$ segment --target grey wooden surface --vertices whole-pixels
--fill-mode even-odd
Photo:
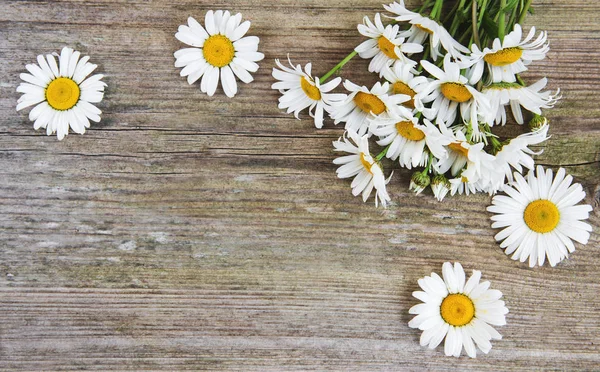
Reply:
[[[386,211],[351,196],[349,181],[336,180],[331,142],[343,133],[328,120],[323,130],[316,130],[306,114],[301,122],[277,109],[278,93],[270,89],[273,60],[289,54],[298,63],[314,62],[314,71],[322,75],[362,40],[354,29],[364,16],[382,10],[379,0],[279,1],[6,1],[0,3],[0,370],[144,369],[277,370],[482,370],[591,370],[600,368],[599,230],[600,148],[600,7],[594,0],[534,1],[536,12],[527,22],[548,30],[552,49],[546,60],[533,66],[526,79],[548,76],[551,88],[561,87],[565,99],[550,113],[552,138],[545,144],[538,163],[553,167],[564,166],[583,185],[594,208],[591,219],[594,229],[590,241],[559,266],[531,269],[506,257],[494,241],[487,208],[489,196],[459,197],[437,203],[431,195],[415,196],[407,191],[410,174],[398,169],[388,189],[394,202]],[[510,312],[491,353],[474,359],[444,357],[442,347],[432,352],[417,345],[420,333],[407,327],[418,278],[440,269],[443,261],[460,261],[468,272],[476,268],[503,293]],[[59,51],[65,44],[90,55],[109,84],[101,107],[104,119],[82,136],[71,134],[61,142],[33,129],[26,112],[16,113],[18,75],[38,54]],[[260,49],[266,56],[253,84],[242,86],[234,100],[219,93],[211,99],[179,77],[172,53],[182,46],[173,35],[190,14],[200,19],[209,8],[239,11],[253,22],[250,33],[261,38]],[[342,74],[358,83],[372,84],[375,78],[366,72],[368,62],[356,59]]]

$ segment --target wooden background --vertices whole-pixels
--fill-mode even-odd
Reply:
[[[459,197],[436,203],[429,193],[417,197],[407,191],[410,173],[397,170],[389,189],[394,202],[386,211],[351,196],[349,180],[336,180],[331,142],[343,133],[328,120],[324,130],[316,130],[306,114],[299,121],[277,109],[278,92],[271,90],[273,60],[290,54],[296,63],[314,62],[314,71],[322,75],[363,39],[354,29],[363,17],[382,10],[380,0],[106,1],[0,1],[0,368],[7,370],[143,369],[278,370],[418,370],[515,369],[590,370],[600,368],[600,296],[599,271],[600,129],[600,5],[590,0],[534,0],[536,12],[527,22],[548,30],[552,49],[545,61],[535,64],[525,77],[530,81],[548,75],[550,88],[561,88],[565,98],[551,114],[551,136],[538,163],[556,168],[562,165],[583,184],[595,209],[590,220],[595,229],[589,242],[559,266],[531,269],[506,257],[494,241],[487,211],[489,196]],[[444,261],[460,261],[468,272],[476,268],[503,293],[510,311],[501,341],[495,341],[491,353],[474,359],[444,357],[442,346],[432,352],[417,345],[420,331],[407,328],[418,278],[440,270]],[[90,55],[108,84],[101,122],[82,136],[72,134],[62,141],[33,130],[25,112],[16,113],[18,74],[40,54],[60,50],[65,44]],[[253,84],[243,86],[233,100],[220,92],[211,99],[179,77],[172,53],[183,46],[173,36],[189,14],[201,19],[208,8],[237,10],[253,22],[250,33],[261,38],[260,49],[266,56]],[[375,77],[366,73],[367,61],[355,59],[342,75],[362,84],[373,84]]]

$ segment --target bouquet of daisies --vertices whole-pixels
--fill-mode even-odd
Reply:
[[[428,0],[416,11],[408,10],[402,0],[384,6],[386,13],[364,18],[357,31],[367,38],[348,56],[321,78],[313,76],[310,62],[304,68],[289,61],[289,67],[276,60],[278,68],[273,68],[273,77],[278,80],[272,87],[282,92],[278,106],[297,116],[306,107],[317,128],[322,128],[326,112],[335,124],[344,123],[346,131],[342,137],[333,143],[334,149],[344,155],[334,160],[339,178],[354,178],[351,185],[354,196],[361,194],[365,202],[375,190],[375,203],[385,207],[390,200],[386,187],[391,177],[386,175],[382,161],[384,157],[408,169],[415,169],[409,188],[418,194],[429,188],[440,202],[448,194],[495,193],[513,180],[513,172],[534,168],[532,145],[538,145],[548,139],[548,121],[542,114],[542,110],[552,108],[560,97],[559,92],[544,91],[547,82],[545,78],[530,84],[520,76],[532,62],[544,59],[549,49],[545,31],[538,34],[533,26],[525,35],[520,25],[530,9],[531,1],[505,0],[492,2],[473,0],[460,1]],[[369,60],[369,72],[376,73],[381,80],[370,88],[345,80],[343,86],[347,93],[331,93],[342,81],[341,77],[330,78],[356,55]],[[507,123],[508,110],[517,124],[528,122],[528,131],[514,138],[502,138],[495,130]]]

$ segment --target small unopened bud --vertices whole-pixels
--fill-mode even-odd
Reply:
[[[439,174],[433,177],[431,185],[432,190],[434,194],[438,201],[442,201],[447,194],[451,190],[451,185],[447,178],[443,175]]]
[[[530,120],[529,124],[529,128],[534,132],[542,128],[543,126],[548,124],[548,120],[545,116],[536,115]]]
[[[420,172],[415,172],[411,178],[409,189],[413,191],[418,195],[430,185],[431,180],[429,176]]]

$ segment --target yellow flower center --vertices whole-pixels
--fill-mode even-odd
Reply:
[[[449,294],[442,302],[440,309],[441,316],[445,322],[453,326],[463,326],[469,324],[475,316],[475,308],[471,299],[467,296],[463,294]]]
[[[406,84],[402,82],[398,81],[399,82],[394,83],[392,87],[392,93],[395,94],[404,94],[410,96],[411,99],[408,101],[402,104],[410,108],[415,108],[414,99],[415,94],[417,93]]]
[[[56,110],[60,110],[62,111],[70,109],[76,105],[80,96],[80,88],[76,82],[69,78],[64,77],[60,77],[50,82],[45,92],[46,100],[50,106]]]
[[[394,50],[396,46],[385,37],[381,36],[378,40],[378,45],[380,50],[387,56],[392,59],[398,59],[398,57]]]
[[[364,153],[361,152],[360,155],[360,160],[365,169],[371,174],[372,174],[371,169],[372,163],[367,160]]]
[[[314,85],[312,84],[303,76],[301,79],[301,87],[304,92],[306,96],[313,100],[317,101],[321,99],[321,93],[319,89]]]
[[[525,210],[523,215],[525,222],[530,229],[538,233],[547,233],[553,231],[560,221],[560,213],[556,205],[550,201],[540,199],[529,203]]]
[[[448,145],[449,148],[456,153],[458,153],[458,154],[468,158],[468,149],[461,146],[461,142],[453,142]]]
[[[204,43],[203,48],[203,54],[206,61],[212,66],[220,68],[230,64],[235,55],[235,50],[233,44],[230,39],[223,35],[218,34],[210,36]]]
[[[419,129],[414,127],[414,124],[410,121],[402,121],[397,123],[396,124],[396,129],[399,135],[409,140],[414,141],[420,141],[425,138],[425,134]]]
[[[488,63],[494,66],[505,66],[513,63],[519,60],[523,54],[523,50],[517,47],[512,47],[500,50],[494,53],[488,54],[484,56],[484,60]]]
[[[431,35],[433,34],[433,31],[428,28],[425,27],[418,24],[415,24],[415,27]]]
[[[386,108],[384,102],[375,95],[370,93],[358,92],[353,100],[358,107],[365,112],[370,113],[372,112],[373,114],[378,115],[384,112]]]
[[[451,82],[447,83],[443,83],[440,88],[443,95],[448,99],[452,101],[458,102],[460,103],[468,101],[473,97],[465,85],[458,83]]]

